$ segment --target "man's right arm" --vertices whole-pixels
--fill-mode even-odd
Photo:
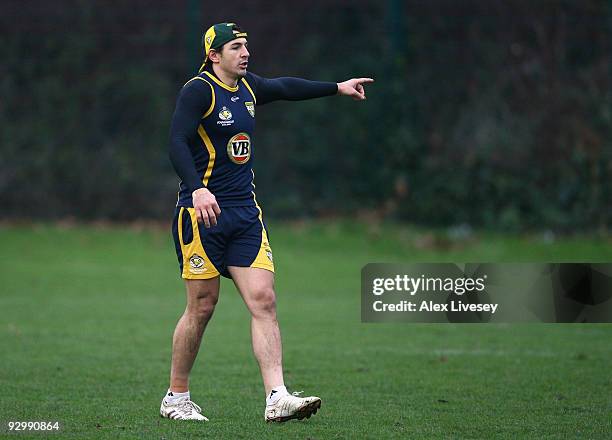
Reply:
[[[190,143],[194,141],[197,135],[197,128],[203,115],[209,108],[212,102],[212,93],[210,85],[200,79],[194,79],[184,86],[179,94],[171,124],[169,148],[169,157],[176,172],[192,194],[194,208],[199,221],[204,223],[206,227],[216,224],[216,217],[220,212],[216,199],[204,186],[201,176],[198,174],[190,148]]]
[[[172,120],[170,134],[169,156],[175,171],[191,192],[204,187],[201,177],[198,175],[190,148],[190,144],[194,141],[197,135],[197,128],[204,113],[212,103],[212,93],[209,85],[200,80],[193,80],[182,88],[179,94]]]

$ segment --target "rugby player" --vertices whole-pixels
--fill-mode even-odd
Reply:
[[[363,85],[374,80],[367,78],[352,79],[340,83],[320,82],[290,77],[267,79],[247,71],[250,54],[247,43],[247,33],[234,23],[220,23],[209,28],[203,38],[204,59],[198,75],[187,82],[179,93],[171,126],[169,156],[181,182],[172,228],[181,275],[186,284],[187,306],[177,324],[173,338],[170,386],[161,403],[160,415],[171,419],[208,421],[200,407],[190,399],[189,376],[197,354],[204,330],[212,315],[219,296],[220,276],[231,278],[241,295],[251,315],[252,347],[262,375],[266,398],[264,417],[266,421],[282,422],[287,420],[308,418],[321,407],[321,399],[315,396],[303,397],[287,392],[283,378],[281,337],[276,315],[273,256],[262,211],[255,198],[252,166],[254,125],[257,107],[276,100],[302,100],[335,95],[345,95],[360,101],[366,99]]]

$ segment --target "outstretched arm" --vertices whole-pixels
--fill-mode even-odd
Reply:
[[[300,78],[288,77],[283,77],[271,79],[261,77],[250,72],[247,77],[247,81],[251,82],[254,86],[255,92],[257,99],[257,104],[260,105],[279,100],[288,100],[293,101],[304,100],[335,95],[337,94],[351,96],[357,100],[361,100],[365,99],[365,92],[362,84],[373,82],[373,79],[365,78],[353,79],[340,83],[313,81]]]
[[[261,105],[278,100],[286,100],[293,101],[304,100],[335,95],[338,91],[336,83],[328,82],[312,81],[300,78],[288,77],[284,77],[269,79],[250,73],[247,77],[247,81],[252,81],[257,99],[257,105]]]

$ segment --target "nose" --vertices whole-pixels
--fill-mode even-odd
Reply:
[[[250,54],[247,48],[245,47],[247,46],[243,46],[242,58],[243,57],[249,57],[250,55]]]

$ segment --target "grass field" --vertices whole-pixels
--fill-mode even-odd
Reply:
[[[46,435],[6,433],[7,421],[58,420],[62,425],[60,434],[48,438],[149,438],[153,439],[212,438],[384,439],[389,438],[612,438],[612,325],[477,325],[365,324],[360,323],[360,267],[369,262],[454,261],[612,261],[612,240],[581,237],[551,242],[538,236],[509,238],[492,234],[472,235],[459,241],[409,228],[373,228],[354,223],[272,225],[271,241],[275,253],[279,318],[283,335],[286,377],[289,388],[322,396],[322,410],[310,420],[269,426],[263,422],[263,394],[258,369],[251,352],[248,314],[232,284],[224,281],[216,314],[209,326],[192,377],[191,394],[211,420],[208,424],[174,422],[158,416],[159,402],[167,386],[172,331],[185,303],[182,282],[178,277],[173,245],[166,230],[90,227],[3,227],[0,231],[0,437],[41,439]]]

